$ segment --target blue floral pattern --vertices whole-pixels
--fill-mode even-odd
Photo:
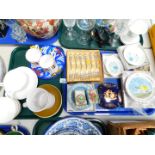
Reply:
[[[65,66],[65,57],[63,49],[62,49],[59,47],[54,46],[50,45],[52,46],[44,46],[41,48],[42,52],[42,55],[44,55],[50,54],[54,57],[59,69],[57,73],[51,75],[48,69],[44,69],[40,67],[38,63],[34,64],[30,64],[30,68],[35,72],[40,79],[50,79],[57,76],[58,75],[62,72]]]
[[[66,118],[59,121],[54,124],[49,128],[45,134],[46,135],[101,135],[101,133],[97,127],[90,122],[84,119],[80,118],[72,117],[68,117],[70,118]]]

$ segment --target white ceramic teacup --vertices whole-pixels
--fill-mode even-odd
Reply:
[[[31,63],[38,63],[41,57],[41,55],[42,55],[40,50],[38,46],[34,46],[36,47],[31,48],[28,50],[27,51],[25,56],[27,61]]]
[[[43,55],[43,57],[42,55],[39,61],[40,68],[41,67],[45,69],[48,69],[51,74],[53,74],[57,72],[59,68],[58,69],[58,65],[57,65],[55,60],[53,56],[51,55]]]
[[[21,106],[18,100],[12,99],[8,97],[0,97],[0,123],[7,123],[11,121],[19,114],[21,110]]]
[[[28,108],[32,111],[35,112],[39,112],[44,110],[47,109],[51,108],[54,105],[55,101],[55,97],[47,91],[41,88],[34,88],[36,89],[32,89],[28,95],[26,101],[23,105],[23,107]]]

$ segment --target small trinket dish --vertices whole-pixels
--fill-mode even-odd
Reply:
[[[82,112],[80,111],[86,112],[90,112],[94,111],[95,105],[96,100],[95,100],[97,97],[95,99],[93,98],[94,96],[91,98],[90,90],[92,90],[92,88],[95,88],[91,85],[93,84],[78,83],[76,84],[68,84],[67,87],[67,111],[70,112]]]
[[[142,44],[141,46],[138,42],[138,44],[127,45],[125,46],[121,46],[117,49],[118,53],[119,56],[124,66],[125,70],[127,70],[136,69],[144,66],[149,65],[149,62],[146,54],[144,48],[143,50]]]
[[[98,92],[100,101],[99,104],[102,107],[108,109],[112,109],[116,108],[120,106],[119,97],[118,98],[119,94],[119,90],[117,86],[114,84],[108,83],[106,84],[102,84],[98,86]]]
[[[114,78],[120,77],[124,70],[124,68],[121,61],[120,60],[117,54],[102,54],[103,66],[104,72],[106,75],[104,76],[111,77],[116,77]]]

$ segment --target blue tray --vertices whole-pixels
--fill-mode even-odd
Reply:
[[[92,112],[68,112],[69,114],[76,115],[86,115],[84,114],[89,115],[115,115],[120,116],[118,115],[123,116],[139,116],[143,115],[139,113],[131,108],[118,107],[120,108],[112,109],[105,109],[104,111]],[[67,84],[62,84],[62,91],[63,103],[63,107],[67,113]],[[120,91],[121,91],[121,79],[117,78],[106,78],[103,80],[107,83],[112,83],[117,85]],[[155,111],[155,109],[153,108],[145,108],[144,111],[145,111],[147,115],[152,115]],[[117,51],[100,51],[101,55],[103,53],[117,53]],[[66,78],[66,71],[64,71],[64,73],[63,77]]]
[[[23,43],[18,42],[14,39],[11,37],[11,30],[12,32],[11,28],[8,28],[8,31],[5,37],[4,38],[0,38],[0,44],[8,44],[23,45],[32,45],[36,44],[41,45],[48,45],[52,44],[57,41],[59,37],[59,33],[57,32],[54,36],[49,39],[38,39],[34,37],[27,34],[27,41]]]
[[[6,133],[10,131],[11,131],[11,126],[13,125],[0,125],[0,130],[2,130]],[[30,135],[30,133],[25,127],[18,125],[18,131],[20,131],[25,135]]]

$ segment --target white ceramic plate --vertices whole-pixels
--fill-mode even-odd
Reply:
[[[128,64],[129,63],[130,65],[139,66],[140,66],[144,64],[146,59],[146,56],[143,49],[139,46],[137,45],[132,45],[134,46],[129,46],[125,48],[123,53],[124,57]]]
[[[27,67],[21,67],[17,68],[19,72],[21,72],[27,75],[28,79],[28,81],[25,88],[23,89],[25,90],[18,91],[16,92],[14,98],[15,98],[19,100],[25,99],[27,96],[27,95],[31,90],[32,89],[36,88],[38,84],[38,80],[37,76],[32,70]],[[8,89],[8,92],[6,88],[6,92],[8,96],[12,96],[13,95],[8,93],[9,91]]]
[[[134,73],[130,75],[127,79],[125,84],[126,90],[129,96],[134,100],[140,102],[144,102],[144,103],[153,97],[155,93],[155,82],[153,78],[148,74],[146,73],[142,73],[143,72],[139,73]]]
[[[106,61],[105,64],[106,70],[111,76],[115,77],[120,75],[120,73],[121,75],[124,69],[123,66],[121,62],[117,57],[113,56],[109,56]]]

